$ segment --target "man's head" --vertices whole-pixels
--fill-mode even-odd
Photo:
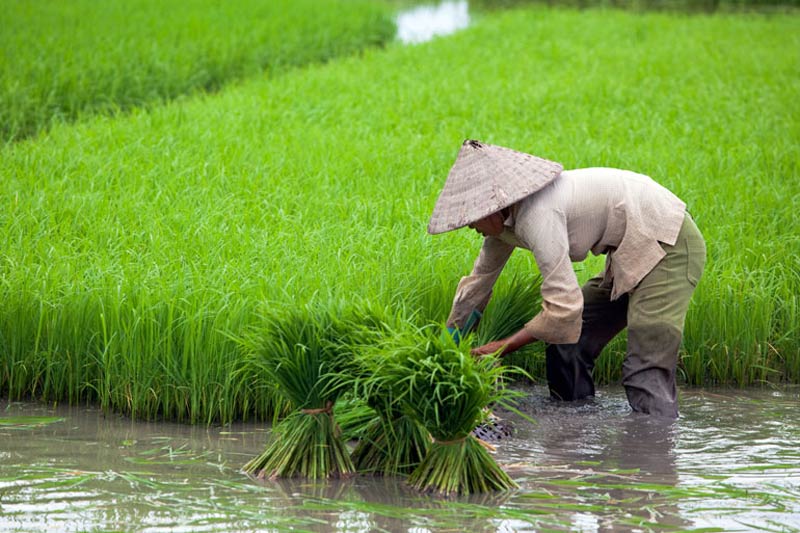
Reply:
[[[504,230],[504,218],[502,212],[496,212],[470,224],[467,226],[476,231],[485,237],[490,236],[498,236],[502,234]]]

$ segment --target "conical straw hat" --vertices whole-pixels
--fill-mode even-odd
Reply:
[[[503,147],[486,144],[473,140],[465,140],[436,203],[428,227],[429,234],[437,234],[461,228],[513,204],[543,188],[558,177],[564,168],[561,164]]]

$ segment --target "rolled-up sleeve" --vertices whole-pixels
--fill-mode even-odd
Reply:
[[[551,344],[569,344],[578,342],[582,325],[583,296],[569,256],[569,238],[565,213],[556,209],[540,209],[536,214],[519,221],[517,225],[517,233],[533,253],[542,277],[541,293],[542,297],[542,310],[523,327],[535,338]]]
[[[491,297],[494,286],[503,268],[514,250],[514,246],[505,242],[498,238],[489,236],[485,238],[479,254],[474,264],[471,274],[462,278],[459,283],[456,291],[451,311],[447,321],[447,327],[462,327],[474,309],[483,312]]]

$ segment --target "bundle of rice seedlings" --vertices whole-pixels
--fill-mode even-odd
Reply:
[[[244,340],[259,361],[265,379],[275,387],[278,393],[291,406],[292,411],[274,427],[265,451],[242,467],[246,473],[262,478],[287,478],[296,477],[313,478],[345,477],[355,472],[349,453],[334,416],[334,405],[349,383],[349,361],[346,347],[347,331],[342,323],[333,318],[333,313],[306,308],[273,314],[258,332]]]
[[[353,363],[351,368],[353,404],[352,412],[336,415],[349,437],[359,439],[351,456],[356,471],[380,475],[407,474],[417,465],[425,454],[430,443],[430,435],[410,414],[398,397],[394,383],[386,379],[381,370],[383,359],[374,346],[380,346],[384,338],[390,338],[398,328],[407,328],[408,312],[367,306],[352,309],[347,315],[349,337],[348,344],[351,350],[349,356]]]
[[[495,357],[474,358],[470,355],[468,342],[458,346],[452,341],[424,329],[412,332],[398,333],[382,349],[384,360],[380,368],[383,378],[395,384],[401,392],[404,403],[417,421],[428,430],[432,437],[430,448],[419,465],[412,471],[408,479],[409,484],[421,491],[446,495],[482,493],[515,488],[516,484],[497,464],[484,445],[471,432],[486,416],[486,407],[494,403],[515,410],[509,401],[518,394],[505,387],[506,378],[515,370],[499,365]]]
[[[418,465],[427,452],[430,445],[430,434],[411,414],[405,405],[399,401],[392,385],[383,379],[383,375],[379,373],[374,374],[378,379],[369,381],[368,390],[366,396],[367,402],[373,409],[375,414],[350,456],[357,471],[381,475],[408,474]]]

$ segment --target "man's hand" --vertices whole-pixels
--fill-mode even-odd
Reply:
[[[508,344],[508,340],[500,340],[491,342],[479,347],[473,348],[470,354],[480,356],[492,354],[499,352],[498,355],[502,356],[509,352],[506,351]]]
[[[511,353],[537,340],[523,328],[512,336],[505,339],[491,342],[471,350],[472,355],[480,356],[497,353],[501,356]]]

